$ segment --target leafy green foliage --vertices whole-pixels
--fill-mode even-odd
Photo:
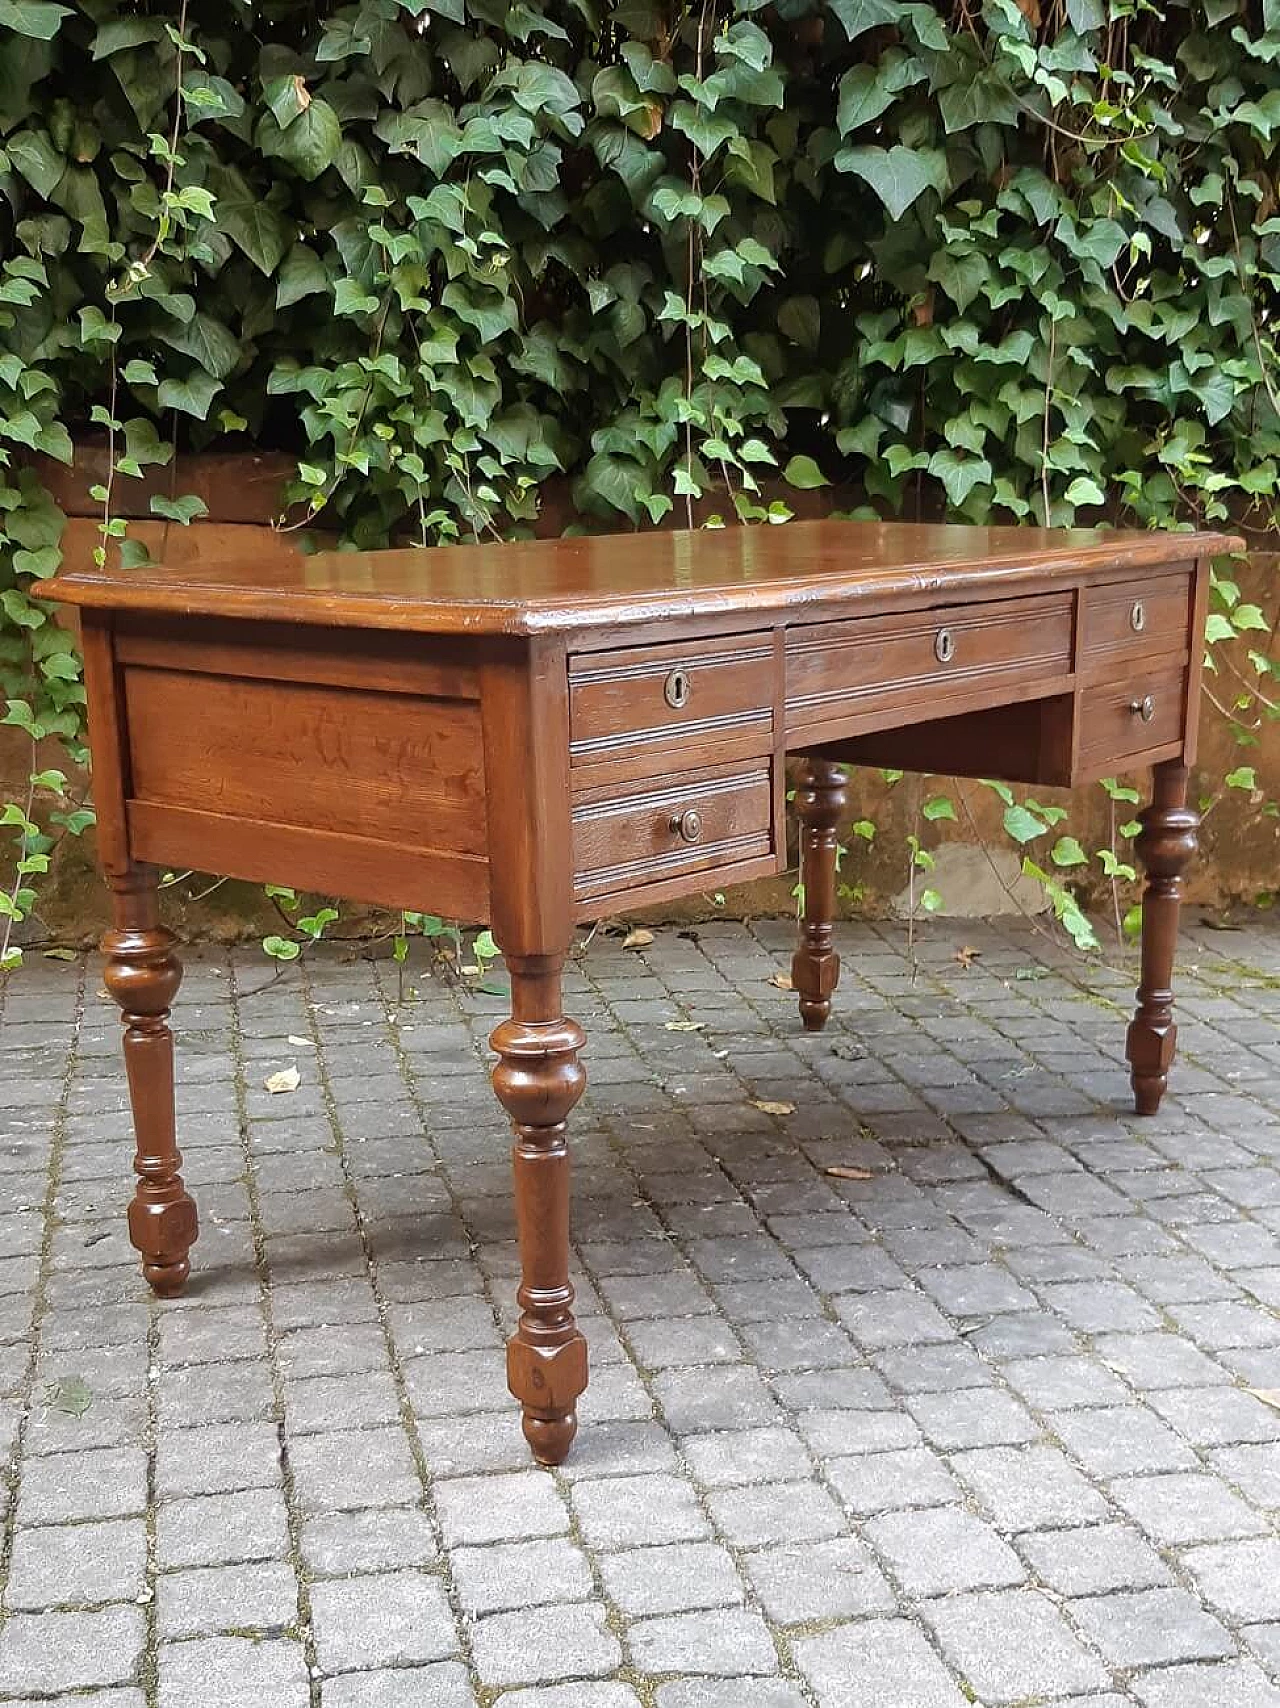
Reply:
[[[993,0],[956,11],[922,0],[716,0],[701,9],[557,0],[536,7],[481,0],[201,1],[140,11],[122,0],[0,0],[0,684],[11,721],[80,745],[83,693],[68,638],[26,591],[58,563],[61,520],[25,463],[33,452],[68,461],[73,438],[105,433],[111,458],[99,551],[145,561],[115,506],[116,486],[183,449],[254,447],[296,455],[289,522],[321,521],[355,545],[518,536],[536,521],[547,481],[568,477],[580,513],[616,526],[698,518],[785,521],[785,488],[856,487],[876,511],[1005,521],[1274,524],[1279,447],[1274,334],[1280,239],[1273,156],[1280,119],[1280,22],[1271,3]],[[1216,586],[1210,634],[1224,710],[1246,742],[1277,712],[1269,618],[1224,577]],[[1011,837],[1029,845],[1054,827],[1044,811],[1009,801]],[[153,511],[179,525],[199,520],[198,500],[174,494]],[[21,859],[45,837],[12,825]]]

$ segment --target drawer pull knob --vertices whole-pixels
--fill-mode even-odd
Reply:
[[[955,652],[955,638],[953,633],[948,627],[939,630],[935,638],[934,646],[935,656],[940,663],[948,663],[953,659]]]
[[[1134,633],[1141,633],[1145,627],[1145,608],[1143,602],[1139,600],[1133,603],[1130,613],[1130,626]]]
[[[1141,718],[1144,723],[1149,723],[1153,720],[1155,713],[1155,700],[1149,693],[1141,699],[1132,701],[1129,708],[1131,712]]]
[[[701,815],[698,811],[691,809],[681,814],[673,814],[670,820],[669,827],[672,833],[677,835],[687,843],[696,843],[701,839],[703,827]]]
[[[664,685],[664,698],[668,706],[674,709],[682,709],[689,701],[691,690],[691,683],[689,674],[686,670],[677,668],[671,671],[666,678]]]

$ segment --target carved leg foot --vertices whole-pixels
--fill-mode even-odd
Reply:
[[[1167,1084],[1168,1070],[1175,1054],[1176,1028],[1173,1018],[1172,974],[1182,890],[1182,873],[1197,849],[1198,814],[1186,805],[1187,769],[1181,764],[1167,762],[1153,768],[1153,801],[1139,816],[1142,827],[1136,841],[1136,851],[1148,878],[1143,896],[1140,983],[1137,994],[1138,1008],[1127,1035],[1127,1052],[1137,1113],[1156,1114]]]
[[[577,1430],[576,1401],[587,1385],[587,1347],[572,1313],[574,1293],[569,1277],[569,1157],[564,1123],[585,1087],[585,1073],[576,1056],[585,1039],[581,1027],[561,1014],[560,979],[563,955],[507,957],[512,981],[512,1018],[498,1026],[489,1040],[499,1059],[493,1071],[493,1088],[514,1126],[513,1168],[521,1276],[517,1297],[521,1312],[517,1331],[508,1344],[508,1384],[523,1409],[523,1431],[536,1459],[547,1466],[563,1462]]]
[[[846,776],[842,768],[823,759],[806,758],[793,798],[800,825],[800,871],[803,895],[799,946],[792,960],[792,982],[799,996],[799,1008],[805,1030],[819,1032],[826,1024],[839,975],[839,958],[833,946],[833,925],[836,909],[837,832],[847,806]]]
[[[122,1011],[124,1055],[136,1138],[135,1171],[139,1179],[128,1213],[129,1239],[142,1256],[143,1275],[158,1295],[171,1296],[181,1290],[189,1274],[188,1252],[198,1235],[196,1208],[181,1177],[182,1158],[176,1142],[172,1034],[166,1022],[183,974],[172,933],[159,925],[155,872],[136,870],[122,877],[111,876],[114,923],[101,942],[106,958],[103,983]]]

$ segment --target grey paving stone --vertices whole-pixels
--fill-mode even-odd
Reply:
[[[703,1542],[637,1548],[600,1556],[599,1567],[607,1594],[625,1614],[635,1617],[732,1605],[743,1602],[743,1586],[731,1555],[717,1543]]]
[[[888,1620],[872,1619],[796,1640],[793,1646],[797,1664],[816,1695],[820,1708],[847,1708],[855,1702],[861,1708],[963,1708],[970,1699],[962,1694],[916,1625],[904,1619]]]
[[[1218,1665],[1202,1664],[1171,1667],[1164,1670],[1140,1675],[1133,1680],[1131,1687],[1143,1708],[1280,1708],[1280,1688],[1270,1682],[1252,1662],[1234,1661]]]
[[[162,1645],[159,1651],[159,1708],[190,1708],[197,1702],[217,1702],[220,1708],[260,1708],[267,1702],[274,1708],[308,1708],[310,1695],[304,1656],[300,1644],[284,1636],[265,1641],[230,1635]]]
[[[1013,1703],[1040,1695],[1104,1688],[1110,1681],[1107,1672],[1081,1644],[1047,1596],[1032,1588],[953,1596],[928,1603],[921,1611],[948,1658],[986,1704]]]
[[[1208,1391],[1169,1390],[1152,1396],[1150,1403],[1186,1440],[1201,1446],[1226,1446],[1235,1444],[1280,1441],[1280,1409],[1265,1403],[1255,1395],[1236,1388],[1223,1388]],[[1280,1380],[1280,1360],[1276,1359],[1277,1376]]]
[[[1140,1404],[1051,1414],[1049,1421],[1067,1449],[1093,1476],[1106,1477],[1135,1472],[1173,1471],[1199,1468],[1199,1460],[1189,1444]]]
[[[135,1599],[142,1593],[146,1563],[146,1531],[141,1519],[17,1529],[14,1536],[6,1596],[9,1610],[38,1610],[64,1604],[82,1606]]]
[[[1035,1573],[1047,1586],[1062,1595],[1086,1596],[1122,1589],[1136,1590],[1162,1586],[1171,1582],[1171,1573],[1161,1558],[1133,1527],[1119,1524],[1103,1524],[1077,1530],[1056,1530],[1043,1533],[1026,1533],[1018,1538],[1018,1546]]]
[[[282,1483],[279,1440],[274,1424],[237,1422],[168,1430],[159,1435],[156,1452],[156,1489],[160,1498],[227,1493],[254,1487],[269,1487]]]
[[[958,1453],[952,1456],[950,1465],[1001,1529],[1017,1531],[1053,1525],[1080,1524],[1109,1516],[1106,1501],[1055,1447],[1036,1445],[1025,1447],[1001,1447]]]
[[[485,1547],[459,1547],[452,1550],[449,1563],[462,1607],[471,1616],[510,1610],[547,1602],[585,1600],[594,1593],[590,1563],[578,1546],[562,1536],[544,1540],[501,1543]]]
[[[81,1519],[105,1519],[144,1511],[146,1504],[146,1454],[139,1446],[47,1455],[30,1461],[23,1470],[17,1505],[17,1524],[48,1524]]]
[[[156,1510],[156,1547],[158,1564],[167,1568],[223,1564],[284,1555],[289,1545],[287,1518],[282,1491],[253,1490],[223,1495],[176,1500],[161,1503]]]
[[[373,1508],[360,1511],[323,1514],[303,1521],[300,1534],[301,1550],[308,1569],[314,1576],[345,1576],[353,1573],[389,1570],[399,1566],[422,1568],[432,1565],[439,1555],[430,1522],[425,1513],[415,1508]]]
[[[1190,1592],[1173,1587],[1133,1592],[1123,1592],[1070,1602],[1070,1609],[1075,1622],[1112,1665],[1126,1669],[1162,1663],[1219,1657],[1235,1652],[1231,1636],[1218,1621],[1204,1611]]]
[[[1165,1475],[1116,1479],[1111,1485],[1111,1495],[1156,1542],[1167,1544],[1190,1544],[1253,1535],[1269,1526],[1217,1477],[1198,1473],[1177,1473]]]
[[[802,1442],[794,1432],[779,1427],[689,1437],[683,1444],[683,1451],[696,1479],[706,1487],[715,1487],[803,1478],[812,1475],[813,1463]]]
[[[927,1438],[936,1447],[947,1450],[1029,1442],[1042,1434],[1040,1425],[1015,1398],[998,1390],[962,1389],[946,1393],[913,1395],[905,1403]]]
[[[612,1478],[574,1484],[570,1498],[583,1535],[589,1546],[603,1548],[629,1547],[701,1539],[709,1534],[709,1524],[699,1507],[693,1486],[683,1478],[661,1474],[628,1478]]]
[[[962,1507],[952,1506],[920,1511],[889,1513],[869,1521],[862,1532],[875,1547],[907,1595],[913,1598],[957,1593],[961,1591],[1016,1585],[1027,1576],[1016,1554],[992,1528]]]
[[[8,1694],[31,1691],[41,1694],[136,1682],[141,1664],[145,1638],[142,1610],[121,1606],[89,1612],[12,1613],[0,1633],[0,1692]]]
[[[460,1663],[448,1661],[427,1666],[344,1674],[324,1681],[321,1687],[321,1708],[425,1708],[474,1708],[476,1697],[464,1667]]]
[[[157,1629],[161,1641],[182,1637],[283,1629],[298,1620],[298,1584],[292,1567],[286,1561],[266,1561],[253,1564],[205,1568],[161,1574],[156,1581]]]
[[[832,1460],[826,1467],[827,1476],[840,1499],[852,1515],[865,1516],[895,1508],[939,1505],[960,1499],[962,1492],[959,1485],[951,1476],[942,1460],[928,1448],[868,1454],[861,1457]]]
[[[1221,1543],[1188,1550],[1182,1556],[1183,1565],[1191,1574],[1208,1604],[1233,1620],[1254,1622],[1280,1620],[1280,1539],[1271,1536],[1254,1540]]]
[[[645,1618],[632,1623],[628,1633],[628,1644],[635,1667],[646,1674],[677,1673],[721,1675],[728,1673],[750,1676],[775,1673],[779,1665],[776,1650],[765,1622],[758,1613],[738,1608],[724,1608],[713,1611],[692,1611]]]
[[[458,1636],[440,1581],[421,1572],[403,1571],[344,1580],[331,1579],[311,1586],[311,1620],[318,1664],[328,1673],[371,1667],[416,1664],[451,1658],[458,1651]]]
[[[815,1482],[798,1482],[714,1490],[706,1499],[715,1523],[730,1543],[740,1547],[758,1546],[772,1542],[821,1540],[839,1535],[847,1527],[844,1516],[828,1492]]]
[[[411,1503],[420,1496],[421,1486],[403,1429],[389,1428],[333,1432],[296,1438],[289,1445],[289,1458],[298,1506],[305,1515]]]
[[[549,1606],[493,1615],[474,1623],[470,1637],[478,1676],[485,1685],[552,1683],[567,1679],[605,1676],[616,1670],[622,1660],[621,1646],[606,1624],[605,1610],[596,1604]]]
[[[684,1680],[661,1686],[656,1695],[657,1708],[740,1708],[743,1703],[749,1700],[753,1708],[805,1708],[804,1698],[795,1685],[780,1680],[755,1677],[748,1681],[741,1678]]]
[[[1250,1502],[1264,1509],[1280,1508],[1280,1444],[1266,1444],[1219,1450],[1209,1455],[1212,1465],[1228,1481],[1235,1485]]]
[[[852,1538],[842,1537],[816,1543],[796,1543],[764,1549],[744,1555],[743,1566],[768,1619],[782,1626],[894,1611],[894,1593],[867,1549]]]

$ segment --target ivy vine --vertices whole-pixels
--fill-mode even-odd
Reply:
[[[108,450],[99,551],[145,560],[117,504],[120,483],[204,448],[283,450],[297,459],[282,525],[322,524],[353,546],[519,536],[534,526],[550,482],[569,483],[582,526],[786,521],[788,492],[835,485],[854,514],[949,515],[966,520],[1242,526],[1263,542],[1275,529],[1280,426],[1275,337],[1280,238],[1274,135],[1280,124],[1280,0],[549,0],[184,1],[0,0],[0,667],[7,717],[32,743],[29,789],[0,813],[17,857],[0,897],[0,965],[8,965],[56,842],[92,820],[45,746],[83,762],[83,692],[72,641],[27,588],[59,565],[62,519],[41,480],[41,458],[70,462],[75,442],[95,436]],[[1225,567],[1215,581],[1210,694],[1246,746],[1280,713],[1275,609],[1248,597]],[[1002,801],[1006,829],[1070,930],[1088,940],[1072,887],[1082,865],[1129,883],[1124,785],[1113,781],[1113,842],[1091,856],[1044,805]],[[153,514],[181,526],[201,519],[201,500],[174,492],[150,500]],[[1245,763],[1208,787],[1256,792],[1256,769]],[[936,825],[956,815],[946,794],[921,816]],[[916,832],[910,867],[923,871],[929,852]]]

